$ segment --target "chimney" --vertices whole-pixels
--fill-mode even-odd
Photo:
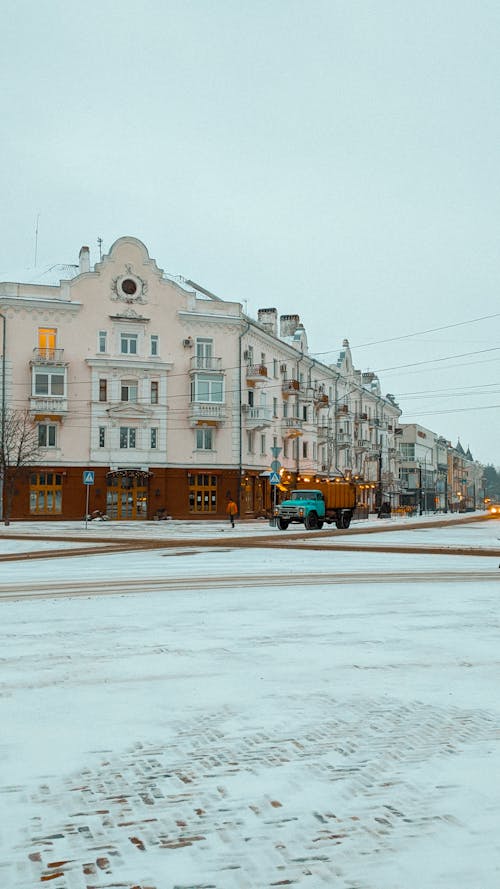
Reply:
[[[300,321],[299,315],[295,314],[280,315],[280,338],[292,337],[296,331],[299,325]]]
[[[264,308],[258,310],[258,321],[265,329],[269,333],[276,337],[277,335],[278,326],[277,309],[275,308]]]
[[[90,271],[90,251],[88,246],[82,246],[79,253],[79,270],[80,274]]]

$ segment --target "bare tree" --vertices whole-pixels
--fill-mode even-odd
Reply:
[[[38,427],[32,416],[28,410],[6,410],[2,421],[3,446],[0,450],[0,468],[3,484],[3,514],[4,524],[9,525],[16,482],[21,478],[28,475],[32,466],[40,460],[40,448],[38,440]]]

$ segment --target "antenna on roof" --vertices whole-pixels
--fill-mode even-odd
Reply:
[[[99,252],[99,259],[102,260],[102,245],[103,241],[101,237],[99,237],[98,236],[97,241]]]
[[[38,213],[36,218],[35,231],[35,239],[34,262],[34,266],[36,269],[37,264],[37,260],[38,240],[38,229],[39,223],[40,213]]]

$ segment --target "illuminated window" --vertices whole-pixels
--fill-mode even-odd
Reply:
[[[213,475],[200,473],[192,474],[188,474],[189,496],[189,511],[195,513],[217,512],[217,477]]]
[[[30,477],[30,513],[39,515],[56,514],[60,514],[62,510],[62,475],[58,473],[48,472],[33,473]]]
[[[38,348],[44,355],[44,357],[53,357],[56,345],[56,329],[52,328],[38,328]]]

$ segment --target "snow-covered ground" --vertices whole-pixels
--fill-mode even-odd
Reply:
[[[89,524],[87,536],[163,535],[165,540],[228,536],[228,548],[171,549],[0,562],[0,589],[18,594],[37,586],[45,597],[1,601],[0,704],[0,887],[26,889],[47,881],[56,889],[101,889],[105,887],[253,889],[283,885],[353,889],[497,889],[500,879],[498,776],[500,772],[498,634],[499,557],[332,551],[291,547],[233,549],[235,537],[270,533],[266,522],[253,522],[231,529],[218,523]],[[413,519],[411,530],[366,534],[365,541],[498,549],[500,524],[491,521],[426,529]],[[34,553],[37,546],[54,547],[43,535],[75,536],[75,524],[37,525],[9,525],[0,553]],[[53,599],[49,593],[74,582],[88,594]],[[18,532],[34,534],[34,543],[14,539]],[[113,583],[113,595],[103,595],[103,583]]]

